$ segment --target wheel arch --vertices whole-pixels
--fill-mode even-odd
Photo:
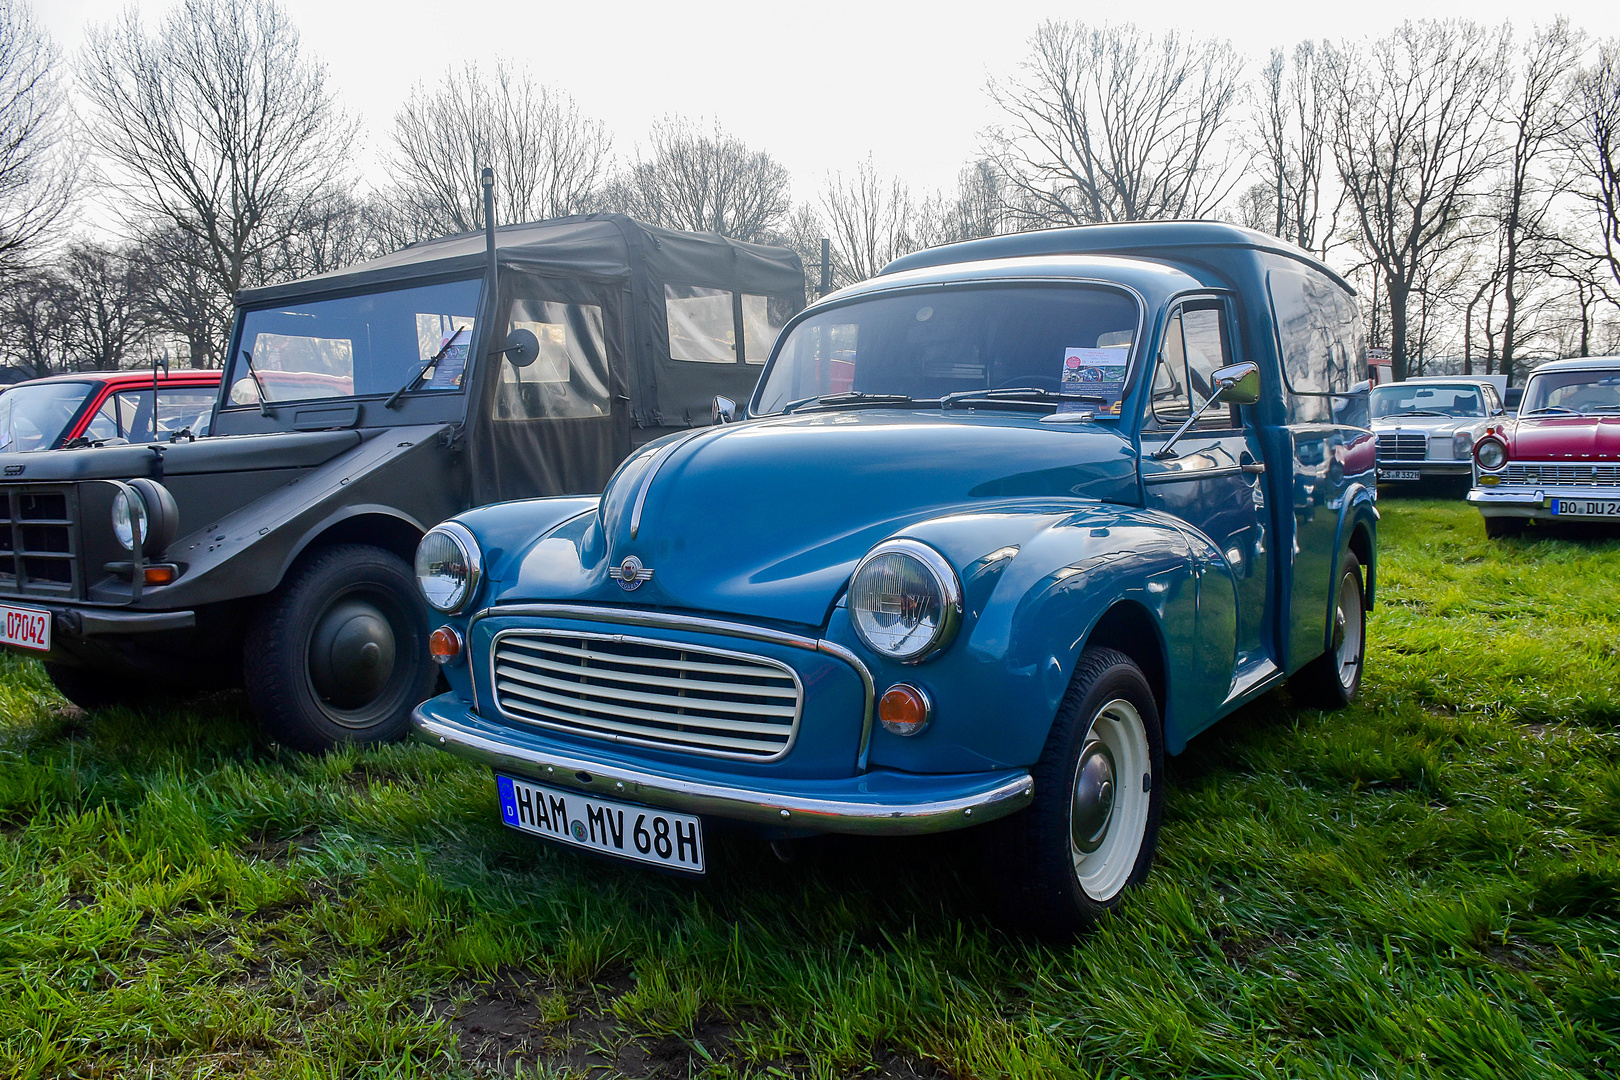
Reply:
[[[394,508],[378,504],[363,504],[339,509],[308,531],[300,541],[290,549],[277,575],[278,587],[294,565],[308,553],[339,544],[358,543],[380,547],[397,555],[408,564],[413,563],[416,548],[426,530],[420,523]]]
[[[1150,685],[1162,724],[1165,717],[1168,697],[1168,677],[1167,648],[1158,621],[1146,607],[1132,599],[1122,598],[1117,600],[1103,612],[1087,633],[1081,648],[1100,646],[1114,649],[1128,656],[1140,669]]]

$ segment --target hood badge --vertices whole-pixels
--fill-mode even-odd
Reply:
[[[609,568],[609,576],[618,582],[625,591],[634,591],[644,582],[650,580],[654,575],[654,569],[644,567],[638,557],[632,555],[626,557],[619,566]]]

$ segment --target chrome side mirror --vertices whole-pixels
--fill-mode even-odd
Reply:
[[[1242,362],[1217,369],[1213,372],[1214,391],[1199,408],[1190,415],[1163,446],[1152,455],[1156,460],[1173,456],[1173,446],[1208,408],[1219,401],[1229,405],[1252,405],[1260,400],[1260,377],[1258,364],[1254,362]]]
[[[715,396],[712,403],[712,423],[721,424],[733,422],[736,417],[737,404],[732,400],[723,396]]]

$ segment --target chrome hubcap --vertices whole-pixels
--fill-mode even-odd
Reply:
[[[1078,768],[1071,813],[1071,836],[1076,849],[1085,854],[1093,853],[1101,846],[1113,813],[1115,801],[1115,769],[1112,754],[1100,740],[1092,740],[1083,750]]]

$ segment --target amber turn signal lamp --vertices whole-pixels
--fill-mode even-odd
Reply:
[[[892,686],[884,693],[879,703],[879,719],[885,729],[897,735],[910,736],[919,733],[926,727],[931,715],[931,702],[923,691],[908,684],[900,683]]]
[[[148,585],[165,585],[171,583],[176,577],[174,568],[170,566],[149,566],[144,569],[144,583]]]
[[[451,626],[441,626],[431,633],[429,643],[429,651],[433,660],[441,665],[450,663],[460,658],[463,648],[462,636]]]

